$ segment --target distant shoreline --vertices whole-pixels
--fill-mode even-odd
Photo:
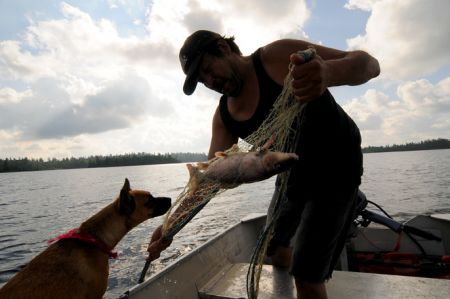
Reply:
[[[47,159],[45,162],[42,158],[38,159],[20,158],[19,159],[13,158],[0,159],[0,173],[28,171],[55,170],[62,169],[96,168],[103,167],[112,167],[131,166],[194,162],[207,161],[207,155],[203,153],[179,153],[159,154],[137,153],[132,154],[84,157],[79,158]],[[364,153],[399,152],[404,151],[432,150],[441,149],[450,149],[450,140],[441,138],[430,140],[422,141],[418,143],[409,143],[401,145],[375,146],[366,147],[361,150]]]
[[[391,152],[406,151],[430,150],[443,149],[450,149],[450,140],[441,138],[437,139],[422,141],[418,143],[409,143],[401,145],[379,146],[370,146],[362,149],[363,153]]]
[[[41,159],[36,159],[22,158],[0,159],[0,173],[13,172],[50,170],[67,169],[78,169],[89,168],[112,167],[131,166],[148,165],[167,164],[176,163],[207,161],[207,155],[203,153],[174,153],[160,154],[138,153],[130,153],[132,154],[100,156],[96,156],[73,158],[75,157],[59,159],[54,158],[45,160]]]
[[[450,147],[446,148],[442,148],[424,149],[417,149],[399,150],[390,150],[370,151],[365,148],[362,149],[363,154],[378,153],[398,152],[403,152],[420,151],[435,150],[439,150],[450,149]]]

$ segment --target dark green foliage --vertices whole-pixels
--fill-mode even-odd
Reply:
[[[207,161],[207,156],[203,153],[183,153],[177,152],[179,153],[172,153],[171,156],[180,162],[184,163],[188,162],[192,162]]]
[[[12,158],[0,159],[0,172],[36,171],[41,170],[67,169],[80,168],[110,167],[159,164],[207,161],[207,156],[203,153],[179,153],[163,154],[135,153],[119,155],[99,156],[95,156],[76,158],[64,158],[60,160],[53,158],[45,161],[41,158],[37,159],[21,158]],[[438,149],[450,149],[450,140],[440,138],[437,139],[422,141],[418,143],[407,143],[403,145],[371,146],[362,149],[363,153],[402,151],[429,150]]]
[[[450,149],[450,140],[446,139],[439,138],[439,139],[428,140],[417,143],[408,143],[403,145],[399,145],[393,144],[395,145],[381,146],[370,146],[362,149],[363,153],[385,152],[402,151],[430,150],[439,149]]]
[[[120,166],[150,165],[153,164],[161,164],[187,162],[189,159],[189,162],[206,161],[206,154],[183,153],[169,154],[158,154],[136,153],[131,154],[100,156],[95,156],[76,158],[64,158],[60,160],[54,158],[44,161],[43,159],[13,158],[0,159],[0,172],[36,171],[41,170],[69,169],[78,168],[113,167]]]

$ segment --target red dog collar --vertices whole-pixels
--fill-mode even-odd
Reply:
[[[47,241],[48,244],[64,239],[77,239],[83,241],[83,242],[95,245],[98,248],[105,253],[106,253],[112,258],[117,258],[118,256],[117,252],[113,252],[112,250],[109,250],[107,245],[103,242],[92,235],[87,233],[79,233],[79,229],[77,228],[69,231],[65,233]]]

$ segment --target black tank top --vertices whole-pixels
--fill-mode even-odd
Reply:
[[[300,123],[298,127],[299,134],[296,152],[299,156],[299,163],[291,169],[291,178],[296,178],[293,184],[301,180],[312,185],[316,185],[324,181],[340,183],[342,178],[349,183],[349,176],[351,177],[350,181],[356,185],[360,185],[360,178],[363,172],[362,167],[361,139],[358,127],[339,105],[327,89],[321,96],[307,103],[298,119]],[[227,129],[235,136],[245,138],[258,129],[269,113],[275,101],[281,92],[283,87],[272,80],[266,72],[260,58],[260,48],[251,55],[259,86],[259,101],[255,112],[250,119],[243,121],[235,121],[230,114],[227,105],[227,96],[223,95],[220,100],[219,109],[222,120]]]
[[[283,87],[272,80],[265,71],[260,58],[260,49],[257,49],[251,56],[254,68],[256,73],[259,86],[259,93],[260,97],[258,103],[255,113],[248,120],[240,121],[234,120],[230,114],[227,105],[228,96],[224,95],[220,98],[219,109],[222,120],[226,127],[233,135],[244,139],[252,133],[257,130],[269,113],[276,99],[281,92]]]

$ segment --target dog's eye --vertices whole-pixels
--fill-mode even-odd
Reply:
[[[147,207],[150,207],[152,204],[154,198],[152,197],[154,196],[149,195],[149,196],[146,201],[144,205]]]

